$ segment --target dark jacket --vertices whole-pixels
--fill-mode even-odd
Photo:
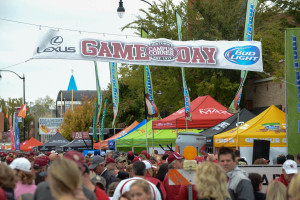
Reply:
[[[105,171],[100,175],[105,178],[106,182],[106,190],[107,190],[109,186],[112,182],[116,182],[118,181],[117,179],[109,170],[105,169]]]
[[[255,197],[255,200],[266,200],[266,194],[265,194],[261,192],[256,192],[254,193]]]
[[[228,190],[232,200],[254,200],[254,194],[253,187],[246,173],[239,168],[237,167],[235,167],[235,169],[227,173],[227,176],[229,180],[228,185]]]

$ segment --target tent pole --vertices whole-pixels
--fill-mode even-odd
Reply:
[[[236,123],[237,127],[237,139],[236,146],[236,150],[238,150],[238,135],[239,121],[239,112],[238,112],[237,125]]]
[[[62,117],[62,97],[63,95],[61,90],[61,112],[60,117]]]
[[[154,150],[154,130],[152,128],[152,153]]]
[[[186,127],[186,133],[187,131],[187,119],[185,117]]]
[[[286,29],[285,32],[285,112],[286,128],[286,144],[287,154],[288,152],[288,126],[287,115],[288,113],[287,108],[288,110],[287,103],[287,72],[286,57]]]
[[[101,153],[101,127],[99,127],[99,149]]]
[[[147,133],[147,122],[146,124],[146,150],[148,153],[148,146]]]

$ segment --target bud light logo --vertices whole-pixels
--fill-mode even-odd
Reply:
[[[241,65],[250,65],[254,64],[259,61],[260,56],[260,52],[258,47],[254,46],[241,46],[239,47],[234,47],[229,49],[225,51],[224,55],[227,60],[233,63]]]

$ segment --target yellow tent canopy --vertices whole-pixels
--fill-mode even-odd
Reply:
[[[236,147],[237,139],[238,141],[238,147],[253,147],[253,143],[255,139],[260,140],[270,140],[270,147],[286,147],[286,126],[285,113],[276,107],[277,106],[272,105],[267,109],[259,115],[246,122],[238,127],[238,139],[237,137],[237,128],[232,129],[226,132],[224,132],[214,136],[214,147],[220,147],[224,146],[229,147]]]

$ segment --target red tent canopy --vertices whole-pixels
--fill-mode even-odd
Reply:
[[[187,120],[187,128],[192,129],[209,128],[219,123],[232,116],[232,113],[227,112],[227,108],[222,105],[214,99],[209,95],[204,96],[198,96],[195,100],[191,102],[192,118],[192,122]],[[185,111],[184,107],[167,117],[160,120],[154,120],[152,123],[152,129],[186,129]]]
[[[21,145],[20,150],[27,151],[32,151],[32,149],[33,147],[43,145],[43,143],[32,137],[32,138],[29,139],[25,144]]]

